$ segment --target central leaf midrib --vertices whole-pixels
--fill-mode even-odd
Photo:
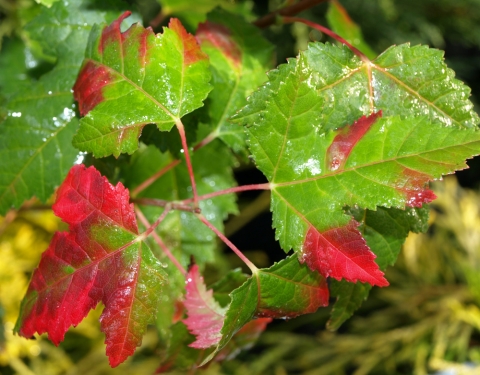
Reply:
[[[462,147],[466,146],[480,142],[480,138],[469,142],[455,145],[451,145],[446,147],[432,149],[398,157],[394,157],[386,159],[376,161],[353,167],[343,169],[323,175],[316,176],[308,178],[302,180],[283,182],[276,182],[272,179],[272,183],[277,187],[282,187],[305,183],[315,181],[334,176],[348,172],[354,172],[360,169],[372,166],[389,162],[399,162],[399,160],[406,159],[417,156],[421,156],[424,154],[446,150],[450,148]],[[438,164],[441,162],[436,162],[434,163]]]
[[[105,65],[100,62],[96,61],[92,59],[86,59],[86,61],[90,61],[97,66],[105,67],[109,72],[120,77],[125,81],[135,88],[135,89],[141,93],[157,106],[161,109],[169,116],[172,118],[172,121],[176,121],[177,117],[172,114],[166,107],[150,94],[141,87],[128,78],[128,77],[107,65]]]

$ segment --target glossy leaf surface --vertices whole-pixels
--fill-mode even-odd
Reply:
[[[57,60],[53,70],[45,74],[37,81],[23,87],[7,88],[6,92],[14,93],[6,104],[7,115],[0,127],[0,156],[2,160],[0,164],[0,215],[5,213],[9,208],[17,208],[26,200],[34,196],[45,202],[66,176],[78,153],[71,143],[79,122],[75,116],[75,106],[71,90],[82,61],[82,50],[88,39],[89,32],[94,22],[102,22],[113,19],[113,12],[87,10],[88,2],[76,0],[55,2],[50,9],[45,8],[27,25],[26,29],[32,39],[39,43],[43,53]],[[3,84],[8,84],[8,80],[3,77]]]
[[[270,73],[269,82],[252,96],[248,105],[237,115],[237,119],[247,125],[250,148],[256,163],[272,184],[272,207],[277,237],[285,251],[295,249],[310,266],[324,275],[383,286],[387,284],[374,262],[374,257],[349,215],[344,214],[344,206],[358,206],[373,210],[378,206],[402,208],[409,206],[418,207],[436,198],[427,186],[427,182],[466,167],[465,160],[480,152],[480,134],[473,129],[464,129],[476,125],[477,116],[471,109],[471,103],[465,99],[469,89],[451,78],[451,71],[437,71],[435,65],[444,63],[434,57],[438,52],[422,47],[399,46],[390,48],[369,66],[355,57],[347,49],[316,43],[298,58]],[[343,122],[355,113],[361,115],[347,125]],[[414,65],[417,74],[406,74]],[[417,103],[405,111],[408,101]],[[366,117],[360,116],[373,110],[378,111]],[[436,75],[435,81],[429,80],[428,75]],[[361,266],[356,269],[351,267],[354,263]],[[400,95],[402,103],[395,102]],[[428,59],[429,66],[422,64]],[[384,117],[380,118],[380,109]]]
[[[172,19],[163,33],[155,35],[151,29],[135,24],[122,34],[120,24],[130,13],[126,12],[110,25],[104,27],[96,26],[92,31],[87,47],[85,59],[74,88],[75,99],[79,102],[80,113],[85,116],[81,121],[79,130],[74,139],[74,145],[82,150],[91,152],[97,157],[127,153],[133,153],[138,147],[138,138],[144,125],[155,122],[160,130],[167,131],[186,114],[201,106],[211,88],[209,84],[210,74],[208,67],[208,58],[201,50],[193,36],[188,34],[178,19]]]
[[[49,337],[57,346],[70,326],[76,326],[100,301],[106,306],[100,318],[102,331],[106,334],[106,352],[112,366],[116,366],[130,356],[141,342],[148,323],[152,323],[165,278],[163,269],[148,247],[138,240],[138,231],[133,207],[129,202],[129,193],[120,183],[114,187],[92,167],[87,169],[82,165],[73,167],[58,192],[56,201],[53,208],[56,215],[70,225],[70,232],[57,232],[34,273],[27,293],[22,303],[20,316],[16,326],[16,331],[27,338],[36,333],[48,332]]]

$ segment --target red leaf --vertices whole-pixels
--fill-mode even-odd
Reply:
[[[342,168],[351,152],[354,147],[370,128],[375,121],[382,116],[382,110],[369,116],[363,116],[352,124],[341,129],[332,142],[327,151],[327,159],[330,170],[334,171]]]
[[[232,62],[234,66],[238,68],[241,63],[241,51],[240,49],[231,36],[231,33],[227,27],[208,21],[207,22],[199,24],[196,34],[197,39],[201,45],[210,44],[217,48],[218,50]]]
[[[371,252],[361,234],[357,228],[359,224],[355,220],[351,220],[346,226],[331,229],[321,233],[311,225],[305,239],[301,256],[299,258],[302,263],[306,263],[311,270],[316,270],[326,277],[330,276],[338,280],[343,278],[348,281],[353,282],[360,281],[370,283],[371,285],[386,286],[389,284],[375,262],[375,253]]]
[[[196,336],[197,340],[188,346],[199,349],[207,348],[217,344],[220,340],[222,336],[220,332],[225,318],[224,311],[214,299],[212,290],[207,291],[202,277],[199,272],[197,265],[193,265],[187,274],[186,297],[184,304],[187,310],[188,317],[182,321],[188,328],[191,333]]]
[[[22,306],[16,329],[22,336],[31,337],[35,332],[46,333],[57,346],[70,326],[76,326],[101,300],[106,307],[100,317],[102,330],[106,335],[106,350],[111,365],[116,366],[132,354],[140,343],[147,326],[154,316],[160,293],[160,286],[164,281],[163,272],[159,263],[138,239],[138,230],[128,191],[121,183],[114,187],[93,166],[87,169],[81,164],[72,168],[57,193],[56,202],[53,206],[54,213],[70,225],[70,233],[56,233],[49,247],[42,256],[39,266],[35,271]]]

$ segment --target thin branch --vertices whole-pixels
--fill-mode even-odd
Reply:
[[[359,50],[347,41],[340,36],[329,29],[323,26],[308,20],[302,18],[294,17],[282,17],[282,21],[285,23],[293,23],[298,22],[303,23],[313,28],[322,32],[341,43],[346,45],[356,55],[364,62],[370,62],[369,58]]]
[[[142,240],[152,233],[155,229],[164,219],[170,211],[171,210],[169,206],[166,206],[164,210],[157,220],[151,226],[147,227],[146,231],[144,232],[139,236],[139,240]],[[136,210],[139,210],[137,207]]]
[[[184,126],[182,122],[179,119],[176,123],[176,126],[180,135],[181,140],[184,153],[188,171],[189,173],[193,194],[193,201],[195,206],[198,206],[198,196],[193,169],[190,157]]]
[[[134,196],[138,195],[139,193],[148,187],[160,177],[180,163],[180,159],[176,159],[147,179],[142,183],[134,189],[132,190],[131,195]]]
[[[162,240],[158,234],[154,231],[152,231],[152,235],[154,239],[166,255],[179,271],[184,275],[187,273],[183,266],[182,266]],[[137,216],[146,228],[150,228],[151,226],[147,219],[144,215],[142,211],[137,207],[135,207],[135,211]]]
[[[295,4],[289,6],[270,13],[252,23],[259,28],[265,28],[272,25],[276,23],[277,16],[293,16],[303,11],[311,8],[328,0],[302,0]]]
[[[198,207],[194,207],[190,205],[182,203],[177,203],[165,200],[153,198],[132,198],[130,201],[137,204],[144,205],[162,207],[168,207],[173,210],[178,210],[191,212],[196,213],[200,213],[200,209]]]
[[[199,196],[198,195],[198,200],[204,200],[212,198],[217,196],[246,191],[261,190],[271,190],[271,186],[270,183],[265,183],[263,184],[256,184],[239,186],[226,189]],[[193,201],[191,198],[182,201],[183,204],[187,204]]]
[[[258,268],[234,245],[231,241],[212,224],[201,214],[196,214],[197,218],[201,221],[210,229],[229,247],[247,266],[252,272],[254,274],[258,273]]]

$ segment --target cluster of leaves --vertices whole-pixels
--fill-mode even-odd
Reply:
[[[361,50],[365,45],[356,28],[337,1],[331,3],[330,22],[349,31],[340,31],[357,46],[314,42],[297,56],[271,71],[273,47],[261,37],[261,32],[238,15],[216,8],[190,35],[179,20],[173,17],[159,34],[138,24],[122,27],[130,12],[98,10],[88,1],[56,1],[27,25],[28,34],[55,63],[55,67],[29,86],[8,94],[0,133],[0,153],[5,161],[0,167],[0,209],[2,214],[33,196],[45,202],[60,183],[53,210],[69,227],[69,232],[57,232],[33,275],[15,330],[26,338],[45,331],[57,345],[71,325],[75,326],[101,301],[105,308],[100,318],[110,364],[115,367],[136,351],[148,324],[155,324],[167,345],[159,372],[205,364],[214,358],[229,358],[251,343],[273,318],[291,318],[312,312],[328,304],[330,295],[336,298],[328,326],[337,329],[366,298],[371,287],[389,285],[383,273],[388,265],[394,264],[407,233],[426,230],[427,204],[436,198],[427,183],[466,167],[465,160],[480,153],[480,134],[476,129],[479,119],[469,99],[469,90],[444,63],[441,51],[405,44],[391,47],[371,61]],[[234,192],[256,189],[270,190],[275,235],[288,257],[266,269],[259,269],[222,234],[224,219],[237,212]],[[234,269],[207,289],[201,275],[207,264],[218,262],[218,237],[251,269],[251,276]],[[250,156],[269,183],[237,187],[231,171],[235,162]],[[284,16],[284,23],[303,20]],[[140,234],[137,218],[145,230]]]

